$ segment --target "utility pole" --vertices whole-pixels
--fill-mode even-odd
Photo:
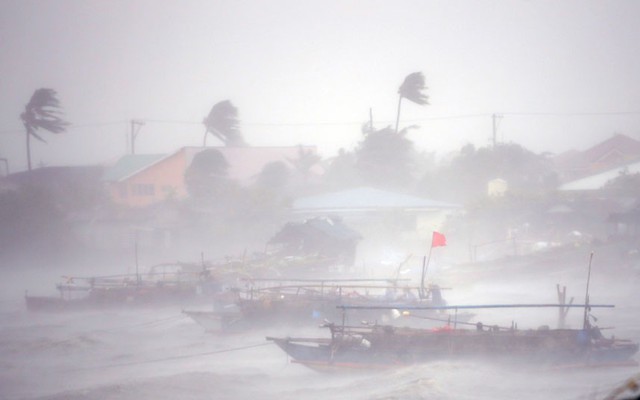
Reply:
[[[132,120],[130,121],[131,125],[131,131],[130,135],[131,145],[131,154],[135,154],[135,140],[138,134],[141,127],[145,123],[142,121],[136,120]]]
[[[492,114],[493,129],[492,133],[493,131],[492,139],[493,147],[496,147],[497,143],[497,135],[498,119],[502,118],[502,116],[497,114]]]
[[[3,176],[8,176],[10,173],[9,166],[9,162],[7,158],[0,158],[0,162],[4,163],[5,167],[5,172]]]
[[[372,108],[370,108],[370,130],[372,133],[374,129],[373,126],[373,115]]]

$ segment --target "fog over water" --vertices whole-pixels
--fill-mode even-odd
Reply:
[[[638,371],[636,367],[598,368],[554,368],[521,365],[517,368],[484,362],[462,361],[443,361],[385,371],[356,372],[345,374],[322,374],[293,363],[279,348],[264,341],[265,336],[326,336],[327,332],[311,327],[278,326],[233,334],[209,334],[182,313],[180,306],[59,313],[28,313],[12,287],[38,287],[40,283],[32,273],[16,273],[3,283],[1,308],[0,353],[3,365],[0,380],[3,398],[82,399],[207,398],[238,399],[258,396],[268,399],[352,398],[361,399],[468,399],[525,398],[589,399],[601,398]],[[432,278],[451,289],[447,294],[450,304],[523,303],[534,302],[551,303],[556,301],[555,281],[568,286],[568,294],[579,299],[584,295],[586,266],[577,264],[551,272],[544,268],[495,274],[476,265],[458,268],[457,272],[441,271]],[[591,285],[592,303],[616,303],[616,309],[595,310],[601,327],[615,326],[615,331],[603,331],[607,334],[639,340],[637,277],[632,281],[617,278],[614,270],[603,271],[605,259],[594,264]],[[480,310],[475,319],[507,326],[515,319],[523,330],[545,324],[554,326],[557,316],[555,310]],[[571,327],[581,326],[582,309],[570,311],[568,322]]]

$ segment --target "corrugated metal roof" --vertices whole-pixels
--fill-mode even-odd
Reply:
[[[559,190],[564,191],[581,191],[598,190],[602,188],[610,181],[618,177],[624,172],[631,174],[640,173],[640,162],[630,164],[609,170],[605,172],[590,176],[560,185]]]
[[[300,241],[306,239],[313,240],[313,237],[319,233],[323,236],[332,238],[341,241],[355,241],[363,238],[359,233],[348,227],[340,220],[325,217],[309,219],[298,223],[289,223],[278,232],[268,243],[284,243]]]
[[[343,191],[301,198],[294,201],[293,207],[295,211],[312,210],[369,209],[440,209],[445,208],[449,209],[462,207],[460,205],[436,201],[409,195],[386,191],[369,187],[361,187]]]
[[[149,167],[167,156],[166,154],[142,154],[140,155],[126,155],[121,158],[112,166],[107,169],[103,177],[103,181],[116,182],[123,180],[132,175]]]

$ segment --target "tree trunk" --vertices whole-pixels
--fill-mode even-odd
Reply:
[[[32,130],[28,129],[26,131],[26,144],[27,158],[28,170],[31,171],[32,169],[31,161],[30,144],[31,131]]]
[[[402,95],[399,95],[399,99],[397,113],[397,117],[395,131],[396,135],[398,133],[400,117],[401,105],[402,99]]]

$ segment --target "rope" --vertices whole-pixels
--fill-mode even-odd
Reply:
[[[187,317],[183,314],[173,316],[162,319],[154,320],[140,323],[131,325],[113,328],[93,331],[94,332],[102,332],[102,333],[115,331],[137,327],[159,324],[170,321],[179,319]]]
[[[195,354],[183,355],[162,358],[140,361],[135,361],[123,363],[109,364],[100,366],[70,369],[69,372],[76,371],[88,370],[106,368],[110,368],[128,366],[154,363],[175,360],[192,358],[211,355],[244,350],[252,348],[260,347],[273,344],[271,342],[267,342],[263,343],[233,348],[219,350]]]
[[[65,339],[52,342],[54,344],[62,344],[73,341],[74,339],[92,334],[99,333],[108,333],[120,330],[143,326],[148,326],[156,324],[159,324],[173,320],[183,318],[186,316],[181,314],[182,315],[178,315],[162,319],[154,320],[136,324],[125,326],[118,327],[114,328],[89,331],[83,333],[79,333],[76,337]]]

